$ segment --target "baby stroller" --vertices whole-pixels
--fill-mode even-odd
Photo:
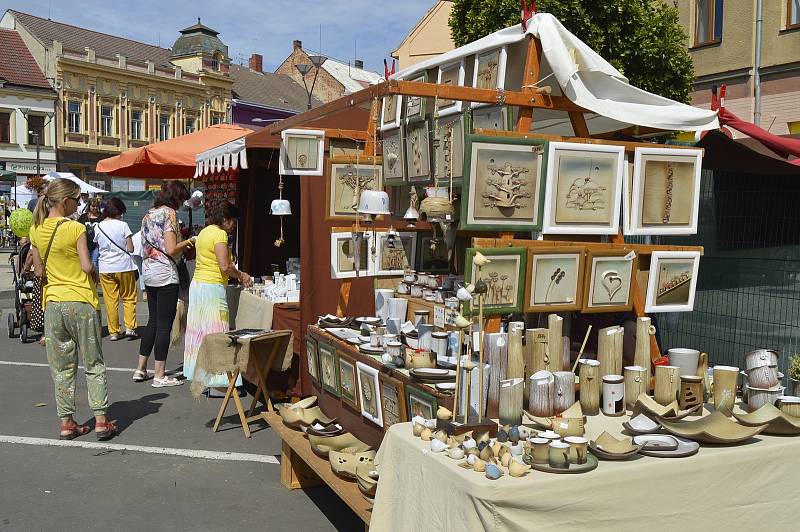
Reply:
[[[31,330],[31,322],[32,308],[35,295],[35,278],[33,272],[23,272],[22,269],[31,247],[31,243],[26,243],[19,251],[12,253],[9,259],[13,276],[15,299],[15,310],[13,314],[9,313],[7,318],[9,338],[16,338],[16,329],[19,329],[19,337],[24,344],[28,341]]]

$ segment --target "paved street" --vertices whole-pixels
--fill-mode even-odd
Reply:
[[[240,529],[294,530],[356,530],[364,526],[328,488],[288,491],[280,483],[280,441],[266,425],[254,428],[253,438],[247,440],[231,416],[218,434],[210,430],[221,399],[192,399],[188,384],[177,388],[155,389],[147,383],[132,383],[131,374],[138,352],[138,342],[104,342],[111,400],[110,418],[118,420],[123,432],[106,445],[90,434],[60,447],[52,384],[43,346],[8,339],[5,332],[0,339],[0,386],[3,408],[0,412],[0,478],[5,486],[0,501],[0,531],[41,530],[181,530],[206,531]],[[79,422],[90,419],[83,373],[79,372],[77,398]],[[183,360],[181,352],[171,352],[167,367],[174,368]],[[146,320],[146,304],[139,303],[140,322]],[[2,299],[0,305],[5,310],[13,304],[11,299]]]

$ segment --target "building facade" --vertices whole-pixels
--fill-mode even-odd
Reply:
[[[455,45],[452,39],[449,24],[449,17],[452,10],[452,0],[435,0],[433,5],[390,55],[399,61],[399,69],[407,68],[413,65],[454,49]]]
[[[56,171],[56,153],[54,145],[56,130],[54,120],[56,95],[19,35],[13,31],[0,29],[0,169],[18,173],[18,184],[22,183],[27,176]],[[0,184],[3,193],[11,189],[10,184]],[[37,166],[37,146],[39,154]]]
[[[94,170],[99,160],[139,146],[185,134],[218,123],[230,122],[232,80],[229,74],[230,62],[227,49],[213,29],[198,23],[183,30],[171,49],[150,45],[9,10],[0,21],[0,27],[16,30],[56,92],[55,113],[55,138],[59,170],[70,171],[88,181],[104,182],[107,188],[126,189],[129,183],[119,179],[114,187],[108,177]],[[144,188],[144,183],[132,180],[136,189]]]
[[[734,2],[719,0],[677,0],[680,20],[688,36],[687,46],[694,62],[696,80],[693,87],[692,104],[709,109],[712,86],[727,84],[726,107],[743,119],[750,121],[775,134],[800,133],[800,3],[796,0],[774,0],[762,2],[760,45],[758,41],[757,22],[758,0],[738,0]]]

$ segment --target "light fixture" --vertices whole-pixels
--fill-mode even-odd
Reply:
[[[327,58],[325,56],[317,55],[312,55],[308,57],[316,68],[320,68],[325,62]]]
[[[302,63],[300,64],[296,64],[295,66],[302,76],[304,76],[312,69],[312,65]]]
[[[416,188],[412,186],[410,191],[409,206],[403,217],[404,220],[408,223],[408,227],[414,227],[420,216],[418,210],[417,212],[416,206],[418,199]]]

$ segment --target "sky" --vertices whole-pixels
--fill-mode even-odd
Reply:
[[[13,9],[45,18],[147,43],[170,48],[179,35],[179,30],[195,23],[200,16],[202,23],[220,32],[220,38],[229,48],[229,54],[233,62],[246,64],[251,53],[261,53],[264,58],[264,70],[272,71],[290,54],[293,40],[298,39],[303,42],[303,47],[346,62],[356,58],[365,60],[365,68],[383,73],[383,59],[391,60],[390,54],[433,4],[435,0],[266,0],[177,0],[144,0],[122,1],[94,0],[0,0],[0,12]]]

